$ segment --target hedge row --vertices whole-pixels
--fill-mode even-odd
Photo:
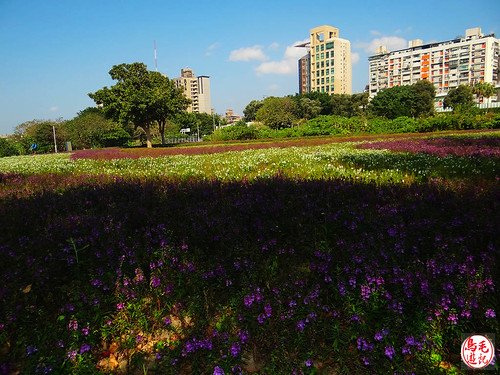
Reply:
[[[447,130],[482,129],[496,129],[500,127],[500,115],[491,113],[474,115],[460,114],[442,114],[427,118],[417,118],[401,117],[391,120],[379,117],[375,118],[353,117],[349,118],[337,116],[320,116],[310,120],[304,124],[295,127],[276,130],[259,127],[254,125],[246,126],[239,125],[220,129],[214,132],[208,139],[216,141],[270,138],[284,138],[309,136],[342,135],[368,133],[377,134],[388,133],[427,132]]]

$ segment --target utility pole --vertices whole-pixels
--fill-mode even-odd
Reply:
[[[55,153],[58,153],[56,138],[55,126],[53,124],[52,129],[53,127],[53,133],[54,145]]]

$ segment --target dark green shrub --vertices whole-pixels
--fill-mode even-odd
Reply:
[[[4,138],[0,138],[0,157],[10,156],[19,155],[20,153],[14,142],[8,139]]]

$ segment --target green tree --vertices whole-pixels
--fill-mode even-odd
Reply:
[[[118,82],[109,88],[105,87],[89,95],[97,104],[101,105],[106,116],[124,125],[132,124],[135,128],[139,127],[143,129],[146,137],[147,147],[152,147],[151,127],[156,123],[163,123],[163,131],[167,118],[180,111],[187,102],[178,97],[180,91],[171,89],[174,87],[169,82],[168,78],[157,72],[148,71],[146,65],[140,63],[114,65],[109,72],[112,79]]]
[[[263,123],[273,129],[277,129],[291,127],[297,120],[296,114],[297,112],[297,107],[296,100],[289,97],[280,98],[278,97],[269,97],[264,100],[262,107],[257,111],[256,120]]]
[[[404,116],[411,117],[430,116],[433,112],[435,89],[431,82],[424,81],[420,81],[412,85],[397,86],[383,90],[376,95],[369,104],[370,111],[377,116],[382,116],[391,119]]]
[[[426,80],[419,80],[414,84],[410,86],[413,91],[413,96],[411,104],[411,111],[412,117],[426,117],[434,115],[434,102],[436,91],[435,87],[430,81]]]
[[[157,72],[150,72],[152,82],[154,89],[154,102],[153,106],[154,114],[154,118],[158,125],[162,145],[165,145],[165,131],[168,120],[173,118],[176,114],[185,112],[190,102],[191,101],[184,96],[182,89],[176,87],[173,82],[163,75]]]
[[[296,99],[297,112],[296,114],[298,118],[300,118],[308,120],[317,117],[321,112],[322,107],[320,101],[307,98],[308,97],[299,96],[294,98]]]
[[[474,107],[474,103],[473,92],[470,86],[466,85],[459,85],[458,87],[450,90],[449,91],[443,102],[443,108],[452,108],[454,112],[456,111],[460,112],[469,110]]]
[[[488,100],[489,98],[495,94],[495,87],[493,84],[482,81],[483,82],[476,83],[472,88],[473,93],[482,101],[481,99],[485,98]],[[487,101],[487,108],[489,102]]]
[[[65,136],[64,127],[64,122],[61,118],[57,120],[31,120],[18,125],[15,129],[13,138],[20,143],[25,153],[32,151],[35,152],[46,153],[54,151],[54,129],[56,134],[56,141],[58,150],[63,150]],[[32,146],[37,146],[33,150]]]
[[[245,122],[250,122],[255,120],[257,111],[262,107],[263,103],[263,101],[257,100],[252,100],[245,108],[243,111]]]
[[[321,106],[321,110],[320,114],[323,115],[330,115],[331,113],[331,98],[330,94],[316,91],[312,91],[314,92],[307,93],[302,95],[302,96],[312,100],[316,100],[320,102]]]
[[[106,118],[102,110],[95,107],[89,107],[79,112],[75,118],[66,122],[63,127],[66,139],[71,141],[73,147],[77,149],[101,147],[122,146],[130,139],[130,133],[124,129],[121,125],[111,120]],[[130,131],[133,129],[127,129]]]

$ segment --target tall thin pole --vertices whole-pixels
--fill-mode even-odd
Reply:
[[[57,153],[58,152],[56,138],[55,126],[54,125],[52,126],[53,130],[54,145],[55,153]]]
[[[154,39],[154,56],[155,68],[156,72],[158,71],[157,62],[157,55],[156,42]]]

